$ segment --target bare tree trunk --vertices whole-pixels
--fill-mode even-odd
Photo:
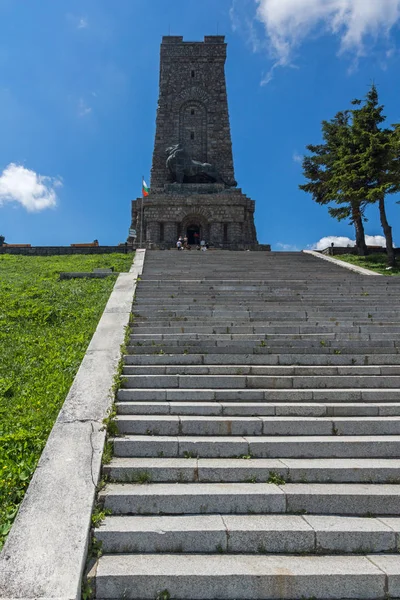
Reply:
[[[356,247],[358,255],[363,256],[367,256],[368,252],[367,246],[365,240],[365,233],[363,224],[362,220],[362,216],[358,206],[352,206],[352,219],[355,227],[356,239]]]
[[[379,205],[380,219],[386,242],[387,256],[388,266],[394,267],[396,263],[394,250],[393,248],[392,227],[388,224],[385,207],[385,202],[384,197],[379,199]]]

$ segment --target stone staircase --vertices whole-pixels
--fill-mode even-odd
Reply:
[[[119,436],[114,439],[114,459],[103,469],[110,481],[100,495],[105,507],[113,512],[95,532],[104,552],[92,572],[97,599],[339,599],[371,599],[400,598],[400,470],[400,278],[362,276],[302,253],[198,252],[148,252],[134,307],[135,320],[125,361],[123,387],[118,391],[117,412]]]

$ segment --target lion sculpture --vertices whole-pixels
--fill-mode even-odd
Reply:
[[[177,144],[167,148],[166,152],[167,156],[166,165],[174,181],[178,183],[222,183],[229,187],[234,187],[237,185],[236,181],[226,181],[219,173],[215,166],[209,163],[204,163],[193,160],[181,144]]]

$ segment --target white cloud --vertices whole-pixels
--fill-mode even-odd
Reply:
[[[309,246],[310,249],[315,250],[322,250],[331,246],[333,242],[335,246],[342,247],[349,247],[347,246],[355,247],[355,241],[347,237],[333,236],[327,236],[322,238],[317,242]]]
[[[268,46],[258,21],[255,17],[254,10],[254,2],[257,0],[232,0],[232,4],[229,13],[232,30],[243,37],[254,53],[263,51],[267,52]]]
[[[84,29],[88,28],[89,25],[87,17],[81,16],[77,16],[76,14],[68,13],[67,12],[66,17],[67,21],[72,29]]]
[[[296,152],[294,152],[292,156],[292,158],[295,163],[302,164],[303,162],[303,156]]]
[[[78,115],[81,117],[83,117],[91,113],[92,112],[92,108],[89,106],[87,104],[83,98],[80,98],[78,104]]]
[[[317,242],[309,246],[309,249],[316,250],[323,250],[331,246],[333,242],[335,247],[355,247],[355,241],[347,237],[341,236],[327,236],[322,238]],[[386,247],[386,241],[384,236],[380,235],[373,236],[367,235],[365,236],[366,244],[369,246],[379,246]]]
[[[49,208],[55,207],[57,202],[56,188],[62,185],[61,179],[39,175],[35,171],[27,169],[21,165],[10,163],[0,175],[0,207],[7,202],[15,202],[20,204],[29,212],[37,212]]]
[[[279,250],[289,252],[296,252],[300,250],[301,249],[297,246],[292,244],[280,243],[280,242],[275,245],[277,246]]]
[[[381,246],[386,247],[386,240],[384,236],[380,235],[373,236],[367,235],[365,237],[367,246]]]
[[[350,53],[354,69],[358,58],[367,54],[367,44],[373,44],[379,38],[385,38],[389,41],[391,29],[400,21],[400,0],[253,0],[257,6],[256,17],[264,25],[269,51],[274,62],[273,66],[264,78],[262,84],[268,83],[272,78],[275,69],[280,66],[292,66],[293,52],[312,34],[327,32],[340,38],[339,54]],[[231,15],[233,26],[239,26],[241,16],[235,15],[239,2],[233,0]]]

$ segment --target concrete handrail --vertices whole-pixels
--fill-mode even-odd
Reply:
[[[318,258],[335,264],[339,266],[358,273],[361,274],[371,276],[383,276],[383,275],[362,267],[348,263],[320,253],[315,251],[307,250],[303,250],[303,253],[312,255]]]

